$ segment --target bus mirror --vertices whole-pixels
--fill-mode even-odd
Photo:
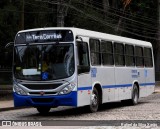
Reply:
[[[86,66],[78,65],[78,74],[85,73],[90,71],[90,67],[88,66]]]
[[[10,42],[6,44],[5,48],[7,48],[14,45],[14,42]]]

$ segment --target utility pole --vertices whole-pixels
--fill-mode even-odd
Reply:
[[[104,16],[105,21],[107,18],[107,14],[109,7],[109,0],[104,0],[102,2],[103,4]]]
[[[63,0],[59,0],[59,3],[57,5],[57,27],[64,27],[64,8],[65,8],[63,4],[65,2]]]
[[[59,0],[59,3],[57,5],[57,27],[64,27],[64,19],[66,15],[67,17],[68,8],[70,7],[67,7],[71,4],[71,0],[67,0],[69,1],[64,3],[64,0]],[[67,3],[69,4],[66,4]]]
[[[22,0],[22,5],[21,14],[21,18],[20,29],[23,30],[24,30],[24,12],[25,0]]]
[[[159,76],[155,77],[159,80],[157,81],[160,81],[160,75],[159,77],[160,69],[160,55],[159,57],[160,53],[160,0],[156,1],[158,2],[158,28],[157,33],[158,37],[156,38],[158,38],[155,49],[155,72],[159,74],[155,74]]]
[[[66,15],[67,17],[68,8],[71,3],[71,0],[67,0],[69,1],[67,2],[64,0],[58,0],[56,3],[54,0],[52,1],[44,1],[51,4],[56,4],[57,6],[57,27],[64,27],[64,19]],[[41,1],[42,3],[42,0],[35,0],[37,1]],[[69,4],[66,4],[67,3]]]

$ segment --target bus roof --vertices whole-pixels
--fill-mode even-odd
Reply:
[[[113,35],[112,34],[108,34],[94,31],[83,29],[71,27],[47,27],[45,28],[39,28],[24,30],[17,32],[19,33],[33,31],[48,30],[72,30],[73,32],[73,34],[80,36],[95,38],[96,38],[104,40],[118,42],[132,44],[143,46],[145,46],[152,47],[151,43],[146,41],[139,40],[125,37]]]

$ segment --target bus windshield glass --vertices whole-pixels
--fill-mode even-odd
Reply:
[[[25,45],[21,45],[15,46],[14,51],[14,77],[18,79],[24,80],[41,81],[53,80],[66,78],[72,76],[74,72],[75,68],[74,61],[74,48],[72,43],[61,43],[57,44],[43,44]]]

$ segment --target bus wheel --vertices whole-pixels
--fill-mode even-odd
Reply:
[[[125,100],[121,100],[122,104],[124,105],[131,106],[129,105],[134,105],[138,104],[139,95],[139,91],[137,86],[138,85],[134,84],[132,94],[132,98],[130,99]]]
[[[47,114],[50,110],[50,107],[37,107],[37,111],[41,114],[43,115]]]
[[[92,112],[96,112],[98,110],[99,104],[99,96],[98,92],[96,88],[94,88],[91,96],[90,110]]]
[[[138,104],[139,94],[138,88],[136,84],[134,84],[133,89],[132,95],[131,104],[134,105]]]

